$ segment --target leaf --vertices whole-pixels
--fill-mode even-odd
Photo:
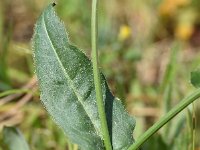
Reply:
[[[199,88],[200,86],[200,69],[198,69],[192,72],[191,73],[191,82],[194,87]]]
[[[29,148],[23,136],[20,131],[16,128],[12,127],[4,127],[3,132],[4,139],[3,137],[3,139],[5,144],[8,146],[9,150],[29,150]]]
[[[170,84],[172,83],[175,77],[177,68],[177,64],[178,50],[180,49],[179,44],[175,42],[172,47],[170,57],[169,63],[168,63],[164,74],[163,81],[162,81],[160,89],[161,93],[162,93],[167,90],[167,89],[169,85]]]
[[[94,84],[93,79],[92,64],[88,57],[81,51],[70,43],[63,24],[56,15],[51,4],[44,11],[37,21],[33,38],[34,60],[35,60],[36,72],[39,82],[41,94],[41,100],[47,110],[56,122],[64,131],[67,136],[73,143],[77,143],[82,150],[104,150],[101,130],[100,129],[100,122],[97,109]],[[106,81],[103,75],[101,75],[102,90],[109,130],[113,147],[114,150],[125,150],[134,142],[133,137],[133,131],[135,124],[135,120],[131,117],[129,117],[120,101],[112,95],[108,88]]]

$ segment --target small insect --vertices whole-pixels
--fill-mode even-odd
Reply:
[[[57,5],[56,4],[54,1],[52,4],[53,7]]]

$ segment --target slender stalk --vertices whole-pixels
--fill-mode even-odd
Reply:
[[[138,137],[140,138],[127,149],[129,150],[136,150],[146,141],[155,133],[168,122],[180,112],[190,104],[194,101],[200,97],[200,88],[198,89],[193,93],[187,97],[185,98],[177,105],[172,109],[156,123],[150,128],[140,137]]]
[[[166,87],[164,91],[164,98],[163,96],[164,104],[164,114],[165,114],[170,110],[171,106],[172,92],[172,83],[169,83]],[[168,123],[164,128],[164,136],[168,137],[171,123]]]
[[[0,98],[11,94],[23,93],[27,93],[31,90],[27,89],[11,89],[13,90],[8,90],[4,92],[0,93]],[[0,105],[1,105],[1,104],[0,103]]]
[[[110,140],[109,134],[106,117],[104,105],[102,92],[100,76],[98,61],[97,43],[97,4],[98,4],[97,0],[92,0],[92,9],[91,24],[92,48],[92,61],[93,67],[94,81],[96,94],[97,104],[101,126],[102,133],[103,135],[104,143],[106,150],[111,150],[112,148]]]
[[[196,134],[195,136],[196,132],[195,130],[196,128],[196,121],[195,110],[195,106],[193,102],[192,105],[192,150],[195,150],[195,144]]]
[[[187,123],[186,121],[187,125],[187,127],[186,125],[188,136],[189,136],[188,139],[191,140],[191,142],[189,145],[188,143],[187,150],[190,150],[192,148],[192,116],[190,111],[188,107],[187,109],[186,118]]]
[[[68,150],[73,150],[73,145],[68,139]]]

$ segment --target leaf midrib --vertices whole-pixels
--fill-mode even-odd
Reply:
[[[51,46],[54,52],[58,62],[59,62],[60,65],[64,73],[65,77],[67,80],[68,83],[69,81],[69,85],[77,97],[79,102],[80,102],[83,107],[84,110],[88,116],[91,121],[92,124],[95,130],[97,135],[100,137],[101,140],[101,136],[99,135],[98,135],[98,131],[95,126],[91,118],[90,117],[90,116],[87,112],[85,108],[83,103],[81,102],[83,101],[82,97],[81,97],[73,84],[73,82],[68,74],[65,69],[59,57],[53,44],[50,37],[46,26],[45,19],[45,14],[43,14],[42,17],[43,22],[46,34],[47,34],[47,38],[49,39]]]

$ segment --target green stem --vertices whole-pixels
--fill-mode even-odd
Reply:
[[[0,98],[11,94],[25,93],[26,93],[30,91],[29,89],[13,89],[0,93]]]
[[[108,128],[106,118],[105,110],[104,105],[102,92],[101,85],[100,74],[98,64],[98,60],[97,43],[97,3],[98,5],[97,0],[92,0],[92,8],[91,25],[92,43],[92,60],[93,68],[94,80],[96,95],[98,111],[101,124],[101,128],[103,136],[104,142],[104,143],[106,150],[111,150],[112,148],[110,140]]]
[[[192,150],[195,150],[195,144],[196,134],[195,136],[196,132],[195,130],[196,128],[196,121],[195,110],[195,106],[193,102],[192,105]]]
[[[182,100],[179,104],[172,109],[162,118],[150,128],[140,137],[139,138],[136,142],[131,145],[128,150],[136,150],[146,141],[155,133],[169,121],[185,108],[194,101],[198,98],[200,97],[200,88],[198,89],[193,93],[187,97]]]

